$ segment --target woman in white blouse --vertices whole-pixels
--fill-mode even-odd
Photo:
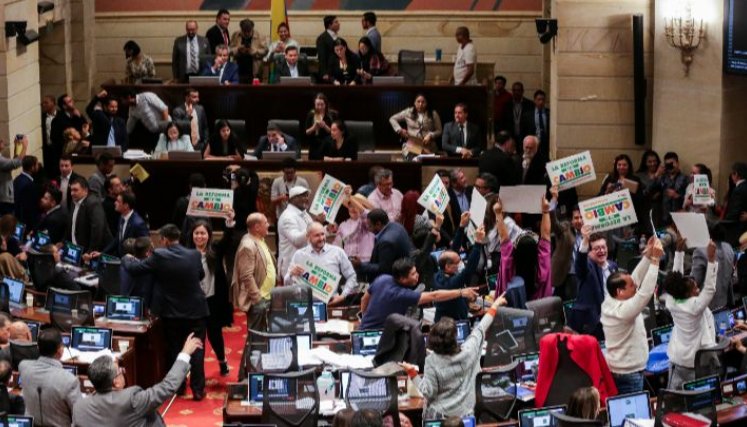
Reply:
[[[278,57],[283,58],[287,47],[292,46],[299,48],[298,42],[291,38],[289,28],[286,22],[281,22],[277,28],[277,32],[279,40],[274,41],[270,44],[267,55],[264,57],[265,62],[270,62]]]
[[[426,154],[438,151],[437,142],[441,135],[442,131],[442,124],[439,116],[437,112],[429,108],[426,98],[423,94],[417,94],[413,105],[390,117],[389,121],[394,131],[399,134],[403,141],[410,139],[415,139],[422,142],[422,153]],[[402,121],[407,125],[404,129],[401,125]]]
[[[161,133],[157,144],[154,150],[153,155],[154,158],[160,158],[164,153],[172,151],[182,151],[193,152],[194,150],[189,135],[182,135],[178,127],[174,122],[170,122],[167,126],[165,134]]]

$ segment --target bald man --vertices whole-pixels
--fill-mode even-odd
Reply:
[[[331,272],[339,274],[344,282],[343,289],[340,295],[334,295],[328,304],[333,305],[342,303],[348,295],[352,295],[358,291],[357,277],[353,266],[343,249],[337,246],[327,244],[324,226],[317,222],[313,222],[307,228],[306,236],[308,244],[294,253],[291,259],[290,267],[284,277],[285,286],[293,285],[296,277],[301,275],[304,271],[304,260],[309,260]]]
[[[32,335],[29,325],[22,321],[15,321],[10,324],[10,341],[27,342],[33,342]]]

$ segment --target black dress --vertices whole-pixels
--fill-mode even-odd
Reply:
[[[338,148],[335,142],[330,138],[326,141],[322,149],[322,158],[327,157],[357,160],[358,148],[358,144],[355,138],[351,137],[346,137],[343,141],[342,145]]]

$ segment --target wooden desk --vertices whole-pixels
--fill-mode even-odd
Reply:
[[[134,342],[134,363],[132,369],[133,376],[129,384],[135,384],[145,388],[149,387],[161,381],[164,377],[167,371],[165,356],[165,346],[163,340],[162,322],[158,318],[145,325],[125,324],[98,319],[94,322],[96,327],[111,328],[115,336],[132,338]],[[11,315],[15,318],[34,321],[44,324],[50,323],[49,313],[45,310],[21,308],[11,308]]]
[[[261,85],[232,85],[228,86],[199,86],[200,102],[205,108],[211,128],[216,119],[242,119],[246,121],[248,141],[243,141],[251,147],[256,146],[259,137],[265,134],[268,120],[276,119],[299,120],[303,126],[307,113],[312,109],[314,96],[322,91],[328,98],[331,107],[340,112],[344,120],[373,121],[377,148],[400,149],[399,137],[394,133],[388,120],[394,114],[412,105],[416,94],[424,93],[430,107],[437,111],[444,125],[453,120],[453,110],[456,103],[465,103],[469,109],[469,120],[477,124],[485,136],[488,120],[488,92],[484,86],[413,86],[407,85],[385,86],[348,86],[344,87],[328,85],[300,86]],[[171,108],[184,103],[184,91],[189,85],[175,84],[171,85],[107,85],[103,87],[113,96],[121,97],[130,90],[154,92]],[[128,114],[128,106],[120,103],[119,115],[126,119]]]
[[[129,345],[128,349],[120,355],[120,359],[119,366],[125,369],[125,377],[127,386],[138,384],[136,379],[137,373],[137,365],[136,354],[137,350],[135,345],[135,341],[133,337],[113,336],[113,344],[112,342],[113,351],[118,352],[120,351],[119,345],[121,341],[128,341]],[[60,361],[66,365],[76,366],[78,369],[78,376],[87,376],[87,370],[90,364],[74,359],[71,360]]]

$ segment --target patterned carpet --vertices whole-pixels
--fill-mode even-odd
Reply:
[[[234,323],[232,327],[223,329],[226,351],[230,372],[227,377],[220,377],[218,362],[208,342],[206,343],[205,366],[206,383],[205,398],[202,402],[193,402],[189,387],[185,396],[177,398],[165,417],[166,422],[168,427],[195,427],[222,426],[222,412],[223,404],[226,393],[226,383],[237,381],[239,362],[246,336],[246,317],[244,312],[234,312]]]

